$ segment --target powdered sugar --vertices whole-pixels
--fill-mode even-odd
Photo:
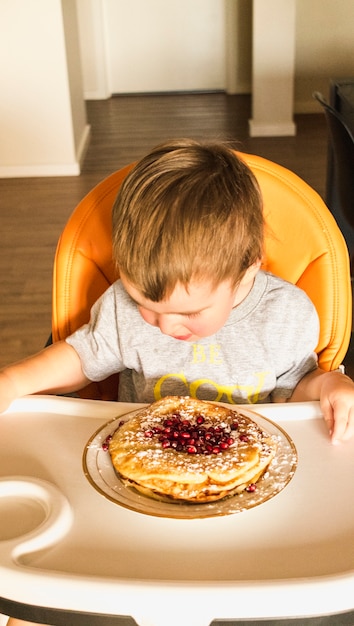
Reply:
[[[244,489],[248,484],[257,481],[275,454],[276,440],[247,416],[228,408],[185,398],[183,399],[171,397],[163,403],[156,403],[138,413],[130,422],[122,426],[113,436],[110,446],[110,450],[115,468],[123,476],[150,489],[165,490],[170,495],[191,500],[195,497],[211,497],[212,493],[221,494],[237,487]],[[190,446],[184,441],[193,441]],[[188,449],[193,447],[193,453]]]

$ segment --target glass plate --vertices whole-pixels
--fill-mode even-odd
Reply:
[[[297,462],[297,453],[295,445],[287,433],[272,421],[248,409],[242,407],[238,412],[244,414],[277,439],[278,443],[277,453],[267,471],[257,484],[256,492],[251,493],[245,492],[213,502],[192,504],[185,502],[177,502],[145,496],[131,487],[126,486],[116,473],[113,467],[109,453],[103,449],[102,445],[108,436],[114,433],[120,422],[126,422],[138,413],[141,409],[130,412],[107,423],[94,433],[86,445],[83,454],[83,466],[84,472],[91,485],[101,494],[113,502],[131,510],[144,514],[162,517],[187,519],[212,517],[239,513],[259,505],[273,497],[285,488],[295,473]]]

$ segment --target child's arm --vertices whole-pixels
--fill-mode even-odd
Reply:
[[[298,401],[319,400],[325,421],[326,421],[333,443],[340,441],[344,441],[354,436],[354,383],[348,376],[336,371],[326,372],[318,368],[308,374],[299,382],[292,395],[289,401]]]
[[[63,341],[54,344],[46,348],[37,354],[7,367],[0,371],[0,412],[2,412],[10,405],[12,401],[27,394],[52,392],[57,393],[63,393],[78,390],[90,382],[83,373],[79,357],[73,347]]]

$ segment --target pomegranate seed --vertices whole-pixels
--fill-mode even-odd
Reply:
[[[109,449],[109,444],[112,438],[112,436],[111,434],[107,436],[103,442],[101,447],[102,447],[103,450],[106,451]],[[119,429],[119,426],[118,427]]]
[[[206,426],[204,417],[200,414],[194,417],[193,421],[182,418],[179,413],[175,413],[165,418],[161,425],[152,426],[151,429],[145,431],[144,435],[148,438],[156,437],[163,448],[172,448],[178,451],[186,452],[190,454],[219,454],[226,450],[231,446],[235,444],[235,439],[232,435],[233,431],[238,430],[238,424],[235,420],[229,425],[215,425]],[[245,442],[249,441],[248,433],[244,433],[239,436],[239,440]],[[104,449],[108,448],[108,440],[101,445]]]
[[[255,492],[257,488],[256,484],[252,483],[253,484],[248,485],[246,489],[246,491],[251,493]]]

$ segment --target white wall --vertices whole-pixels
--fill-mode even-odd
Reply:
[[[354,0],[296,0],[294,96],[294,110],[299,113],[319,111],[318,105],[312,98],[312,91],[319,90],[328,93],[329,82],[331,78],[354,76]],[[252,79],[252,46],[249,40],[252,36],[252,0],[225,0],[226,12],[226,32],[229,39],[228,54],[233,56],[232,64],[228,58],[226,89],[231,93],[243,93],[251,91]],[[102,6],[103,0],[78,0],[79,6],[80,33],[84,78],[84,89],[87,99],[110,96],[105,81],[105,63],[104,42],[97,37],[97,30],[100,26],[101,12],[96,8]],[[273,20],[275,29],[277,25],[277,14],[267,16],[269,20]]]
[[[15,176],[75,175],[80,173],[80,166],[89,138],[83,95],[84,88],[86,97],[109,97],[105,72],[105,45],[100,27],[102,0],[80,0],[80,50],[76,27],[75,0],[0,0],[0,177]],[[319,111],[318,106],[312,99],[312,92],[316,89],[328,94],[329,79],[354,76],[354,0],[296,0],[295,65],[294,89],[295,112]],[[230,93],[244,93],[251,84],[251,51],[250,41],[251,0],[224,0],[228,17],[226,32],[229,42],[227,66],[227,87]],[[79,60],[80,51],[84,50],[83,68],[85,81],[83,86]],[[82,8],[86,11],[85,28],[82,23]]]
[[[80,173],[80,161],[87,145],[89,133],[84,102],[77,32],[75,0],[0,0],[0,60],[1,64],[0,133],[0,177],[76,175]]]
[[[225,29],[224,0],[143,0],[129,0],[129,2],[113,0],[103,0],[105,23],[104,33],[107,53],[107,68],[109,91],[114,94],[123,93],[152,93],[185,91],[220,90],[225,88]]]
[[[330,79],[354,77],[354,0],[296,0],[296,51],[295,74],[295,111],[300,113],[313,112],[318,112],[320,107],[312,98],[313,91],[322,91],[324,95],[328,96]]]

